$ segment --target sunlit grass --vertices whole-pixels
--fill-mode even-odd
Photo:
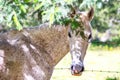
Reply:
[[[56,69],[59,68],[70,68],[71,61],[71,57],[69,53],[64,57],[65,58],[61,60],[55,68],[55,69],[52,76],[51,80],[120,80],[120,73],[112,72],[114,73],[110,72],[102,72],[103,71],[115,71],[120,72],[120,50],[112,50],[108,51],[104,50],[105,51],[99,50],[95,51],[94,49],[94,51],[88,50],[84,61],[85,69],[87,71],[83,72],[82,76],[72,76],[70,70],[68,69]],[[95,70],[99,71],[98,72],[94,71]],[[89,69],[90,71],[88,71]],[[93,71],[91,71],[92,69]],[[99,72],[100,70],[101,72]]]

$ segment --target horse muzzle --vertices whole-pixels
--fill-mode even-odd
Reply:
[[[75,65],[71,65],[71,74],[75,76],[80,76],[84,70],[84,66],[82,65],[77,64]]]

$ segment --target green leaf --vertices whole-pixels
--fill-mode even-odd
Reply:
[[[51,12],[50,17],[49,22],[50,20],[49,25],[51,28],[51,25],[54,21],[54,13],[52,13]]]
[[[63,0],[69,4],[72,4],[73,0]]]
[[[16,12],[15,13],[14,11],[13,20],[16,26],[16,29],[20,31],[21,30],[23,29],[21,24],[20,23],[17,17]]]
[[[26,13],[27,12],[25,8],[22,4],[20,4],[20,8],[23,13]]]
[[[14,0],[15,3],[19,3],[19,1],[18,0]]]
[[[80,28],[80,25],[77,21],[73,20],[72,19],[71,26],[72,30],[74,30],[78,28],[79,26]]]
[[[38,1],[39,0],[34,0],[34,3],[37,3]]]
[[[32,0],[24,0],[25,3],[27,3],[31,1]]]
[[[37,5],[36,6],[34,9],[36,11],[42,7],[43,5],[43,3],[41,3]]]

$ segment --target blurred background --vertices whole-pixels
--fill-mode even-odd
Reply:
[[[120,80],[120,0],[0,0],[0,33],[5,31],[8,30],[15,29],[20,30],[24,28],[36,26],[37,26],[48,21],[50,25],[54,23],[63,24],[65,24],[61,21],[68,22],[65,20],[69,19],[69,15],[68,15],[71,11],[71,6],[73,6],[76,10],[76,6],[79,10],[84,11],[88,11],[92,5],[95,11],[94,18],[91,23],[93,30],[93,40],[90,44],[88,51],[87,49],[87,54],[85,58],[84,65],[85,63],[85,71],[82,76],[76,77],[71,75],[69,68],[71,62],[71,58],[70,54],[66,55],[60,63],[56,66],[52,76],[51,80]]]

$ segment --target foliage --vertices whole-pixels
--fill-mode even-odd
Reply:
[[[93,45],[95,46],[96,44],[96,48],[98,46],[100,46],[105,49],[105,48],[110,49],[118,47],[120,47],[120,35],[119,33],[120,29],[120,25],[119,27],[120,23],[120,4],[117,4],[120,2],[117,0],[97,0],[95,5],[94,5],[96,9],[95,14],[94,21],[93,19],[92,24],[94,29],[97,29],[97,31],[103,33],[107,30],[109,29],[110,30],[112,35],[115,35],[113,36],[112,36],[111,40],[106,42],[100,42],[99,40],[99,42],[95,40],[95,43],[93,40]]]
[[[115,36],[117,37],[114,37],[110,40],[106,42],[102,42],[97,39],[93,40],[92,43],[91,47],[89,48],[92,50],[107,50],[120,49],[120,36]]]
[[[120,4],[117,4],[120,2],[117,0],[97,0],[95,6],[94,4],[95,10],[95,16],[93,21],[92,22],[93,28],[97,29],[99,32],[104,32],[108,29],[113,29],[111,30],[115,29],[113,30],[118,29],[120,30],[120,26],[119,28],[120,22],[120,10],[119,12],[120,8]]]
[[[119,2],[119,0],[84,0],[80,7],[80,9],[84,9],[89,7],[94,6],[95,12],[94,19],[92,20],[92,24],[93,28],[98,30],[100,32],[104,32],[108,29],[113,29],[111,30],[115,29],[119,29],[120,31],[120,26],[119,28],[120,22],[120,4],[118,4]]]
[[[110,30],[111,35],[113,35],[111,41],[104,42],[100,42],[100,41],[96,39],[99,38],[97,39],[101,38],[97,36],[95,39],[94,41],[93,39],[92,46],[93,46],[100,49],[100,48],[104,48],[111,49],[111,47],[114,48],[118,46],[119,48],[120,44],[120,39],[119,35],[120,37],[119,31],[120,33],[120,25],[119,27],[120,23],[120,4],[118,4],[120,1],[118,0],[90,0],[92,1],[88,0],[86,0],[80,5],[84,4],[84,6],[85,7],[87,7],[94,6],[95,12],[94,19],[92,21],[92,26],[95,31],[97,31],[97,35],[99,34],[103,34],[108,30]],[[85,4],[86,3],[87,3],[90,2],[89,4]]]
[[[59,22],[61,18],[64,19],[62,18],[68,17],[68,13],[72,10],[70,10],[71,6],[76,5],[74,6],[79,6],[81,4],[82,0],[1,0],[0,3],[0,15],[1,19],[0,20],[0,24],[4,26],[4,28],[15,28],[15,25],[17,29],[20,30],[24,27],[33,26],[46,22],[50,21],[48,22],[51,24],[56,21],[57,22]]]
[[[4,26],[6,28],[15,28],[15,25],[18,30],[23,28],[23,26],[26,27],[30,26],[34,26],[42,23],[50,21],[49,22],[51,25],[53,22],[57,22],[62,23],[59,21],[69,17],[68,13],[72,12],[71,11],[71,6],[78,7],[82,10],[82,9],[89,8],[92,6],[94,6],[95,10],[95,16],[93,21],[92,22],[93,28],[98,30],[99,32],[103,32],[110,28],[113,29],[120,29],[118,26],[120,23],[120,18],[119,13],[120,15],[120,9],[119,7],[120,5],[118,0],[117,1],[115,0],[1,0],[0,3],[0,24]]]

